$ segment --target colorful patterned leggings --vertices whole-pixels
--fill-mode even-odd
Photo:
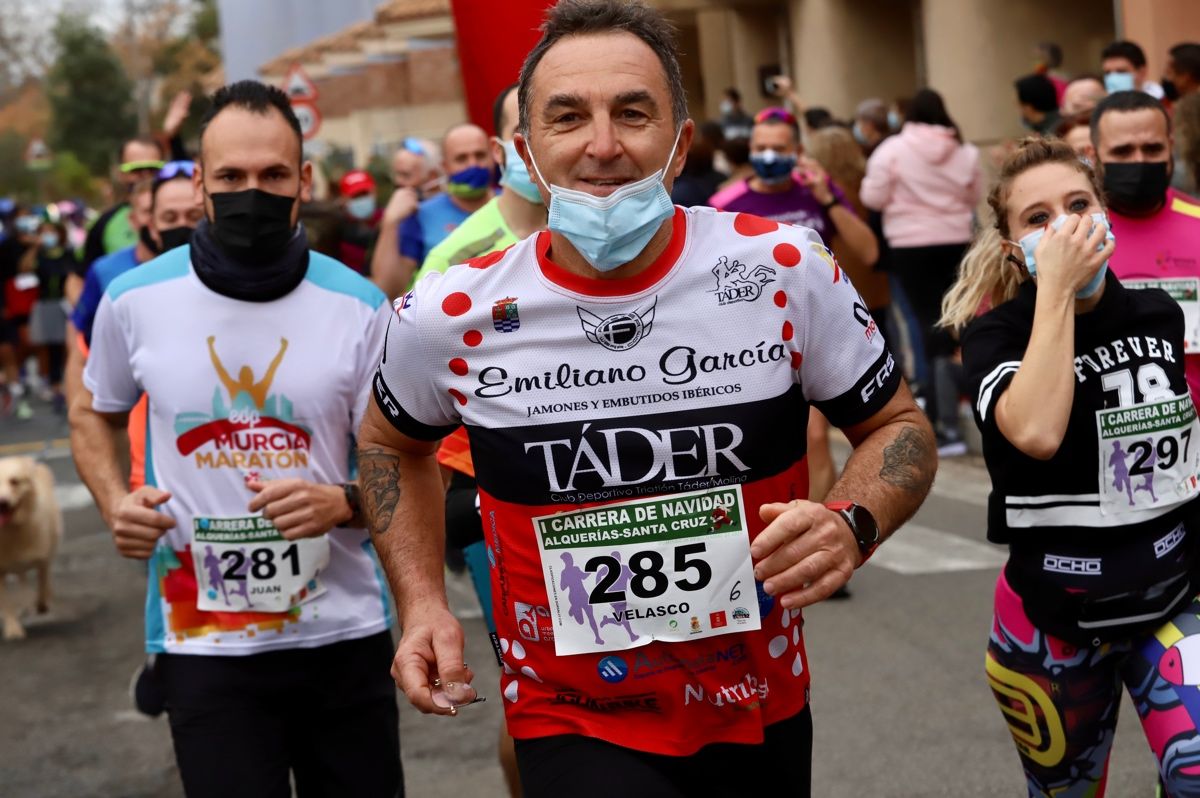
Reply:
[[[986,660],[988,680],[1013,735],[1026,775],[1029,795],[1062,798],[1103,797],[1109,757],[1117,721],[1122,685],[1129,691],[1151,748],[1158,761],[1161,780],[1171,798],[1200,797],[1200,598],[1157,630],[1125,641],[1081,648],[1039,631],[1027,617],[1021,601],[1001,573],[996,587],[994,620]]]

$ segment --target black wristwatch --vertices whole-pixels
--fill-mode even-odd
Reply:
[[[845,520],[856,540],[862,557],[860,565],[865,563],[878,547],[880,543],[880,530],[871,512],[867,508],[852,502],[845,501],[826,503],[827,508],[837,513]]]
[[[362,522],[362,509],[359,489],[357,483],[342,483],[342,487],[346,501],[352,512],[351,518],[344,524],[338,527],[348,527]]]
[[[840,204],[836,196],[835,196],[827,203],[821,204],[821,209],[827,213],[831,209]]]

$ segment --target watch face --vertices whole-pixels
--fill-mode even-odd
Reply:
[[[853,519],[852,525],[859,544],[864,547],[872,547],[879,541],[879,530],[876,522],[870,511],[860,505],[855,504],[850,509]]]

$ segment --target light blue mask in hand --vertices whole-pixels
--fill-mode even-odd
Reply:
[[[1045,233],[1044,227],[1023,236],[1018,242],[1009,242],[1021,248],[1024,255],[1025,266],[1031,277],[1036,277],[1037,271],[1035,253],[1036,248]],[[1075,294],[1078,299],[1085,299],[1094,295],[1100,288],[1104,281],[1108,266],[1107,259],[1100,267],[1094,277]],[[1093,229],[1095,225],[1102,224],[1106,229],[1105,241],[1116,241],[1105,213],[1092,213]],[[1055,219],[1051,226],[1055,230],[1059,230],[1068,218],[1065,214]],[[1101,243],[1098,249],[1102,249],[1105,243]]]
[[[517,153],[514,142],[510,141],[501,141],[505,154],[505,163],[500,181],[501,185],[513,191],[527,201],[539,205],[544,204],[537,186],[532,180],[524,162]]]
[[[531,152],[531,160],[538,178],[547,186],[551,196],[548,215],[548,228],[563,235],[592,266],[602,272],[611,271],[635,259],[642,251],[664,221],[674,213],[674,206],[664,184],[666,168],[672,161],[683,128],[679,128],[666,165],[648,177],[622,186],[608,196],[600,197],[584,192],[549,184],[542,175]]]

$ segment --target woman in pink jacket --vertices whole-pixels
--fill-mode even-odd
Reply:
[[[891,251],[886,267],[897,276],[922,330],[926,363],[916,371],[926,374],[931,385],[920,386],[930,417],[934,419],[941,454],[964,454],[965,448],[958,425],[958,392],[952,375],[955,340],[937,325],[943,296],[955,280],[958,265],[972,237],[974,211],[983,191],[978,149],[962,140],[961,134],[946,110],[940,94],[925,88],[915,94],[900,133],[883,141],[871,155],[861,189],[861,202],[867,207],[882,212],[884,234]]]

